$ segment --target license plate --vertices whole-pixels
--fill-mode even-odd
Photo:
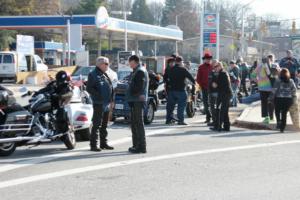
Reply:
[[[122,104],[116,104],[115,107],[115,109],[119,110],[123,110],[124,109],[124,105]]]

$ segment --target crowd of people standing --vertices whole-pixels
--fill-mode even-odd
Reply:
[[[175,55],[171,56],[168,60],[164,75],[165,90],[167,95],[166,118],[166,124],[172,124],[177,121],[178,125],[187,125],[184,119],[184,113],[187,103],[187,80],[193,85],[193,89],[197,83],[200,89],[204,106],[205,121],[212,131],[230,131],[229,106],[237,106],[239,98],[243,93],[245,97],[255,94],[255,85],[260,96],[261,102],[261,114],[266,124],[274,119],[274,109],[277,122],[277,127],[283,133],[286,126],[287,114],[290,108],[297,103],[297,97],[296,92],[298,84],[299,63],[293,56],[291,51],[287,51],[287,57],[282,59],[278,65],[275,61],[275,56],[271,54],[261,60],[261,62],[256,61],[251,68],[241,59],[229,63],[230,67],[225,69],[222,62],[213,59],[212,55],[207,53],[202,57],[203,63],[199,67],[196,77],[193,77],[189,71],[184,67],[183,58]],[[114,108],[114,91],[111,80],[107,74],[109,63],[108,58],[99,56],[95,70],[90,73],[87,84],[87,90],[91,96],[93,103],[94,112],[92,121],[93,123],[91,132],[90,143],[91,151],[111,150],[115,149],[107,144],[107,126],[109,118],[109,112]],[[134,55],[129,58],[129,64],[133,71],[130,77],[128,90],[126,96],[131,112],[131,125],[133,145],[128,151],[132,153],[147,153],[143,115],[144,107],[148,99],[149,79],[149,75],[146,68],[141,65],[139,57]],[[177,104],[177,119],[175,118],[174,111]],[[100,144],[98,147],[98,133],[100,131]],[[251,84],[250,91],[247,83],[248,78]]]

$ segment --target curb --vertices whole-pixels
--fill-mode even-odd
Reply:
[[[253,122],[245,121],[246,117],[247,117],[249,112],[255,107],[261,103],[259,102],[254,102],[245,109],[244,110],[240,116],[234,121],[233,125],[237,127],[250,129],[253,130],[277,130],[276,128],[276,124],[266,124],[262,122]],[[286,126],[286,130],[289,131],[300,131],[300,129],[296,128],[295,126],[291,124],[287,124]]]

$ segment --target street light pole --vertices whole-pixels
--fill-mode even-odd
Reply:
[[[68,66],[70,66],[71,62],[71,45],[70,47],[71,43],[71,37],[70,33],[71,35],[71,30],[70,19],[68,19],[67,22],[68,36]]]
[[[252,1],[242,7],[242,25],[241,30],[242,28],[241,33],[241,56],[244,57],[244,53],[245,39],[244,34],[245,36],[245,27],[244,20],[245,12],[245,8],[249,6],[257,0],[252,0]]]
[[[176,55],[178,55],[178,42],[176,39],[175,44],[176,45],[175,48]],[[176,27],[178,27],[178,15],[176,15]]]
[[[127,12],[125,10],[125,0],[122,0],[123,15],[124,19],[124,39],[125,47],[125,51],[128,51],[128,40],[127,25]]]
[[[125,6],[125,0],[122,0],[122,11],[111,11],[112,14],[123,15],[124,23],[124,46],[125,51],[128,51],[128,35],[127,20],[127,15],[131,15],[131,14],[130,10],[129,12],[126,11]]]

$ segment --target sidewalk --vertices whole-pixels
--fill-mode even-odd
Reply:
[[[255,102],[247,107],[242,113],[235,121],[234,125],[240,127],[251,129],[257,129],[276,130],[276,121],[275,112],[274,115],[274,120],[269,123],[271,124],[267,124],[263,123],[263,119],[261,116],[261,105],[260,100],[259,102]],[[287,125],[286,130],[291,131],[299,131],[292,123],[291,116],[290,118],[290,113],[288,113]]]

